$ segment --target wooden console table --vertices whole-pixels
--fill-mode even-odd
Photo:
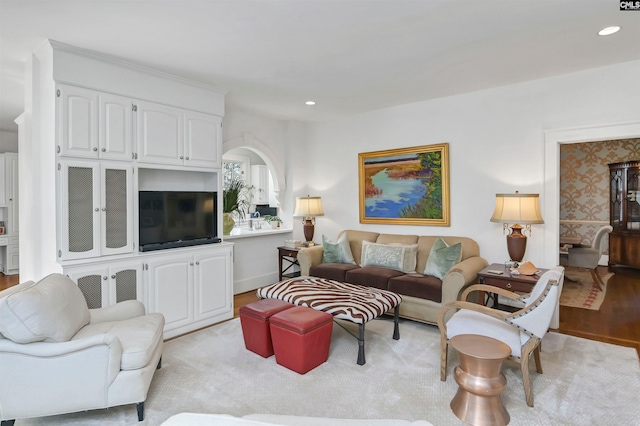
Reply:
[[[287,278],[291,278],[295,277],[300,276],[300,271],[295,271],[288,273],[287,272],[296,265],[299,266],[297,255],[300,249],[301,248],[293,248],[282,246],[278,247],[278,261],[279,277],[279,281],[283,281],[283,277]],[[283,262],[287,262],[285,267],[283,267]]]

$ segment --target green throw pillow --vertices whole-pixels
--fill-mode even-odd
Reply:
[[[449,246],[439,237],[435,242],[431,249],[424,272],[424,274],[436,277],[442,280],[449,270],[455,265],[461,261],[462,253],[462,245],[459,243]]]
[[[352,255],[346,232],[334,243],[327,239],[325,235],[322,236],[323,246],[323,263],[347,263],[354,264],[356,263]]]

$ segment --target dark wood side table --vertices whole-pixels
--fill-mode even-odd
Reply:
[[[520,293],[530,293],[542,274],[548,270],[538,268],[539,274],[529,276],[525,275],[512,275],[510,269],[503,264],[495,263],[490,265],[478,273],[481,284],[497,287]],[[478,295],[478,301],[485,301],[485,292],[480,291]],[[488,271],[498,271],[502,273],[494,273]],[[497,305],[497,296],[494,300]]]
[[[278,261],[279,277],[279,281],[283,281],[283,277],[288,278],[292,278],[298,276],[300,276],[300,272],[298,271],[287,273],[295,265],[299,266],[297,259],[297,255],[300,249],[301,248],[293,248],[282,246],[278,247]],[[287,262],[285,267],[283,269],[283,262]]]

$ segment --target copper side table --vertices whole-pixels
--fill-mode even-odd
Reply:
[[[454,375],[459,388],[450,405],[454,414],[465,423],[476,426],[493,425],[508,425],[510,417],[501,400],[501,394],[506,385],[506,378],[501,371],[502,361],[511,355],[511,348],[504,343],[495,339],[478,335],[464,334],[455,336],[449,340],[451,345],[457,352],[461,364],[454,369]]]

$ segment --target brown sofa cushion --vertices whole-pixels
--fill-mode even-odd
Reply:
[[[309,275],[322,278],[344,282],[346,273],[350,270],[359,268],[359,266],[354,264],[344,263],[324,263],[313,266],[311,266],[309,270]]]
[[[442,298],[442,281],[437,277],[414,274],[407,274],[401,276],[390,278],[388,284],[388,290],[404,295],[423,299],[427,299],[441,304]]]
[[[404,275],[403,272],[391,269],[371,266],[369,267],[364,267],[347,271],[345,281],[349,283],[372,287],[387,290],[388,288],[388,280],[393,277]]]

